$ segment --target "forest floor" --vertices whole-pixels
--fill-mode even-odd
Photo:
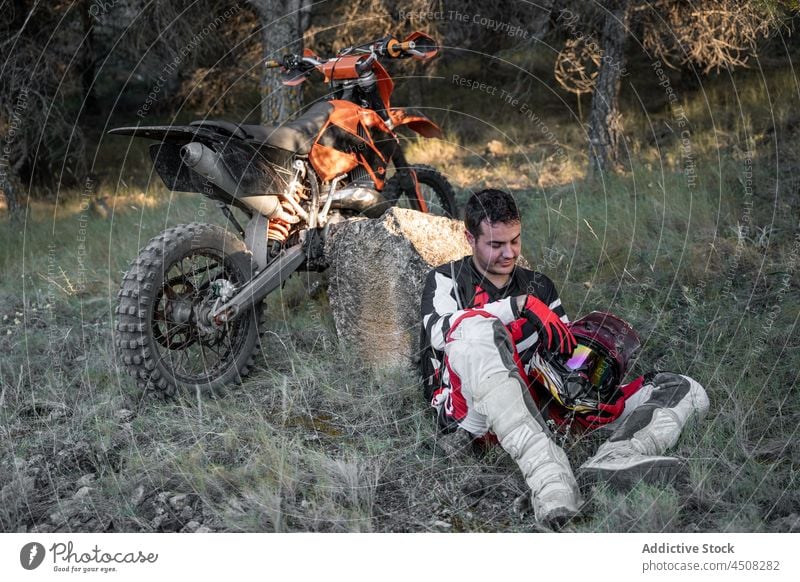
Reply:
[[[167,402],[140,394],[117,360],[113,339],[113,314],[120,277],[145,242],[170,225],[194,221],[221,221],[214,207],[197,196],[169,193],[141,173],[149,165],[142,151],[134,150],[96,183],[53,204],[34,205],[19,228],[2,229],[0,266],[0,446],[0,531],[473,531],[543,531],[530,514],[515,511],[514,502],[527,488],[512,460],[499,448],[477,450],[457,437],[438,437],[413,370],[365,367],[339,344],[325,292],[309,297],[312,278],[295,275],[281,292],[267,298],[267,329],[253,374],[215,400],[188,394]],[[461,206],[472,189],[490,186],[513,190],[524,216],[523,254],[553,279],[572,318],[595,309],[611,311],[630,321],[645,343],[634,373],[659,368],[689,374],[706,387],[712,402],[707,419],[687,429],[672,453],[689,461],[689,480],[665,487],[639,485],[625,493],[598,486],[583,492],[589,504],[565,529],[578,532],[800,531],[799,373],[800,255],[797,83],[790,71],[775,70],[766,78],[753,74],[718,80],[683,96],[681,103],[690,134],[678,128],[679,118],[660,101],[625,119],[629,140],[626,173],[589,183],[583,178],[586,161],[580,124],[543,106],[535,119],[519,109],[515,118],[483,97],[452,90],[436,109],[498,111],[479,122],[447,113],[448,140],[409,142],[409,159],[441,167],[455,184]],[[597,437],[565,441],[571,461],[578,465],[597,446]]]

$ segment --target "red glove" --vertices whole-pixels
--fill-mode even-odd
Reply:
[[[576,347],[577,343],[572,333],[556,314],[538,298],[532,295],[528,295],[520,314],[531,322],[539,334],[541,342],[547,351],[571,354]]]
[[[620,387],[620,395],[615,401],[608,403],[598,403],[598,410],[604,415],[588,415],[585,420],[598,424],[606,424],[615,420],[621,415],[624,410],[626,400],[642,386],[644,382],[644,377],[640,376],[632,382]]]
[[[604,415],[587,415],[586,420],[596,424],[607,424],[617,419],[623,412],[625,405],[625,398],[621,397],[612,403],[605,404],[600,402],[598,405],[598,410]]]

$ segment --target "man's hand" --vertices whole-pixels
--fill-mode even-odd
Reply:
[[[542,344],[547,351],[571,354],[576,347],[577,343],[572,333],[554,312],[538,298],[532,295],[517,297],[520,315],[529,320],[539,333]]]
[[[598,403],[598,414],[594,415],[589,415],[585,418],[590,422],[597,424],[607,424],[617,419],[624,411],[626,400],[633,394],[640,389],[644,382],[644,377],[640,376],[633,381],[625,385],[619,386],[619,393],[617,399],[608,403]]]

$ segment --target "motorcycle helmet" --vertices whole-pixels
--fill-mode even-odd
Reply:
[[[640,338],[628,323],[612,314],[601,312],[592,312],[568,325],[577,342],[577,346],[571,354],[544,355],[534,354],[530,368],[532,377],[540,383],[559,405],[578,413],[590,413],[598,410],[598,403],[610,403],[616,399],[618,389],[631,362],[641,346]]]

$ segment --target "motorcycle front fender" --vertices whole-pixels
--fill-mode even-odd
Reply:
[[[443,133],[440,127],[423,114],[415,111],[402,108],[392,108],[389,112],[390,118],[395,128],[405,125],[413,131],[427,138],[443,138]]]

